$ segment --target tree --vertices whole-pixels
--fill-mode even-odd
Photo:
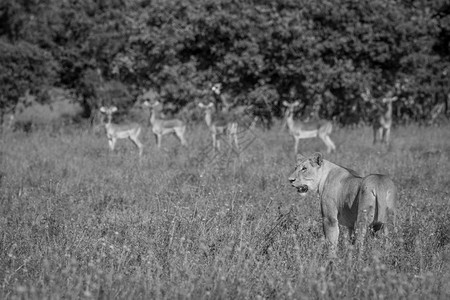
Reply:
[[[26,42],[10,43],[1,39],[0,40],[0,68],[0,108],[2,112],[15,107],[19,98],[24,95],[26,90],[30,91],[34,94],[38,93],[48,87],[54,85],[57,80],[57,74],[60,66],[55,62],[51,54],[36,46]]]

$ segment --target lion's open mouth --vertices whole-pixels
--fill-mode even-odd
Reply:
[[[302,185],[298,187],[296,187],[298,192],[300,193],[304,193],[308,192],[308,186],[306,185]]]

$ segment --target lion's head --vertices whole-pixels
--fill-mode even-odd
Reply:
[[[321,153],[315,153],[309,157],[305,157],[299,153],[297,156],[297,162],[296,167],[293,173],[289,176],[289,180],[293,187],[297,188],[298,192],[303,195],[304,195],[310,191],[317,191],[319,182],[319,171],[323,164],[323,157]]]

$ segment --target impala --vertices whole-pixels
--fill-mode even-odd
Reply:
[[[222,84],[220,83],[215,83],[211,88],[212,91],[214,95],[219,101],[216,102],[223,104],[222,105],[222,112],[227,113],[230,111],[231,104],[228,102],[226,98],[227,98],[226,95],[222,94]]]
[[[431,125],[435,124],[435,122],[438,117],[441,113],[443,110],[444,112],[445,105],[444,103],[440,103],[440,104],[435,105],[430,112],[430,117],[428,121],[427,120],[427,125]]]
[[[227,119],[231,122],[231,125],[235,130],[238,134],[243,132],[247,132],[247,130],[252,131],[255,129],[258,118],[257,117],[251,118],[245,114],[247,110],[248,112],[249,106],[243,105],[236,106],[232,108],[232,104],[228,101],[229,95],[222,93],[222,83],[215,83],[211,88],[215,97],[216,97],[216,102],[222,104],[222,113],[227,115]],[[239,149],[238,144],[239,138],[235,138],[237,148]],[[238,132],[238,128],[240,129]]]
[[[392,103],[398,99],[397,97],[392,94],[395,94],[391,91],[386,94],[386,95],[381,101],[384,105],[375,117],[372,128],[373,128],[373,133],[374,137],[373,140],[373,144],[376,144],[378,139],[386,144],[389,144],[390,138],[390,134],[392,123]],[[369,99],[371,97],[370,90],[367,89],[364,95],[362,95],[365,100]]]
[[[294,120],[294,111],[295,107],[299,106],[299,101],[295,101],[294,103],[288,103],[287,101],[283,101],[283,105],[287,107],[286,118],[286,122],[289,129],[290,134],[294,137],[295,143],[294,151],[297,155],[298,148],[298,144],[300,139],[304,139],[318,137],[324,142],[327,147],[327,152],[329,153],[337,149],[335,145],[329,136],[332,131],[332,125],[331,121],[323,120],[304,122],[298,120]]]
[[[233,141],[237,149],[239,149],[237,134],[237,123],[229,120],[229,115],[225,114],[214,114],[213,116],[214,105],[211,101],[207,106],[202,103],[198,103],[199,107],[205,110],[205,121],[207,125],[210,130],[212,137],[213,144],[213,148],[219,150],[220,148],[220,140],[218,140],[218,136],[223,135],[227,133],[229,138],[229,144],[232,145]]]
[[[244,126],[251,130],[255,128],[258,117],[254,117],[252,118],[245,114],[252,108],[252,105],[239,105],[231,108],[232,104],[229,103],[227,95],[222,93],[222,83],[217,83],[212,86],[212,90],[214,94],[223,105],[222,112],[229,113],[233,115],[233,119],[237,122],[239,127]]]
[[[110,149],[113,151],[116,143],[118,139],[123,139],[128,138],[138,147],[139,151],[139,155],[141,156],[143,152],[143,144],[139,140],[139,135],[141,131],[141,127],[138,123],[122,124],[116,124],[112,123],[112,114],[117,111],[117,107],[113,106],[111,107],[101,107],[99,111],[107,116],[107,122],[103,125],[105,125],[106,132]]]
[[[15,116],[14,111],[10,111],[12,112],[3,115],[2,128],[3,129],[9,130],[13,129],[15,121]]]
[[[151,112],[150,118],[150,122],[152,126],[152,131],[155,136],[158,148],[161,148],[161,144],[162,136],[173,133],[177,136],[183,146],[187,146],[187,142],[185,138],[186,125],[182,120],[176,119],[159,119],[158,116],[162,109],[162,104],[157,101],[152,104],[148,101],[144,101],[143,106],[150,108]]]
[[[235,121],[240,121],[241,117],[245,115],[246,110],[248,110],[249,106],[243,105],[236,106],[232,108],[232,104],[228,101],[229,95],[227,94],[222,93],[222,85],[221,83],[217,83],[212,86],[211,90],[212,90],[218,102],[222,104],[222,112],[225,113],[230,114],[235,117],[234,118]]]

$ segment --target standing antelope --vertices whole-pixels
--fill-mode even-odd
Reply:
[[[377,144],[377,137],[379,137],[380,141],[386,143],[384,144],[389,144],[390,138],[390,134],[392,123],[392,103],[398,99],[396,96],[393,96],[393,92],[391,91],[386,94],[386,95],[381,101],[384,106],[378,113],[375,117],[373,124],[373,133],[374,137],[373,140],[373,144]],[[366,89],[366,92],[362,94],[363,100],[370,101],[372,98],[369,89]]]
[[[217,102],[222,104],[222,113],[228,114],[232,117],[232,121],[242,123],[240,122],[245,113],[249,108],[249,106],[245,105],[240,105],[232,107],[233,105],[226,99],[230,97],[229,96],[228,94],[223,94],[222,91],[222,84],[220,83],[216,83],[211,88],[214,94],[214,96],[216,96],[218,100]],[[248,119],[248,117],[246,121],[250,121]]]
[[[141,127],[138,123],[122,124],[116,124],[112,123],[112,114],[117,111],[117,107],[114,106],[110,107],[101,107],[100,112],[104,113],[107,117],[107,122],[105,123],[105,127],[109,145],[111,151],[113,151],[116,143],[117,139],[123,139],[128,138],[138,147],[139,151],[139,155],[141,156],[143,152],[143,144],[139,140],[139,135],[141,131]]]
[[[174,133],[178,138],[183,146],[187,146],[187,142],[185,138],[186,125],[182,120],[176,119],[169,119],[167,120],[158,118],[157,114],[161,112],[162,108],[161,103],[157,101],[152,104],[148,101],[144,101],[143,106],[150,108],[151,112],[150,118],[150,122],[152,126],[152,131],[155,136],[158,148],[161,148],[161,144],[162,136],[167,134]]]
[[[242,112],[237,112],[237,110],[235,110],[231,111],[231,106],[232,106],[227,99],[229,95],[223,94],[222,93],[222,85],[221,83],[217,83],[213,85],[211,89],[222,105],[221,107],[222,107],[221,113],[226,116],[226,117],[230,124],[230,128],[234,129],[229,133],[235,135],[234,130],[237,134],[239,114],[242,114]],[[238,141],[236,136],[235,139],[236,147],[239,148],[238,145]]]
[[[251,131],[255,129],[257,117],[251,118],[248,116],[246,116],[246,112],[249,108],[249,106],[243,105],[239,105],[232,108],[232,104],[228,101],[229,95],[222,93],[222,83],[215,83],[211,88],[215,97],[217,98],[216,102],[220,104],[222,108],[221,112],[227,115],[227,118],[231,124],[230,127],[236,132],[235,142],[237,149],[239,149],[237,134],[239,126],[240,132],[246,131],[247,128]],[[235,133],[231,132],[233,136]],[[232,138],[230,136],[230,141]]]
[[[325,120],[320,120],[316,121],[304,122],[298,120],[294,120],[294,108],[300,104],[298,100],[293,103],[288,103],[287,101],[283,101],[283,105],[287,107],[286,118],[286,122],[289,129],[290,133],[294,138],[295,142],[295,146],[294,148],[295,154],[297,154],[298,148],[298,144],[300,139],[304,139],[318,137],[324,142],[327,147],[327,152],[329,153],[336,150],[336,146],[328,135],[332,132],[332,122]]]
[[[437,104],[431,109],[430,114],[430,116],[427,122],[427,125],[433,125],[433,124],[437,125],[435,122],[437,118],[441,113],[443,110],[444,112],[445,104],[443,103],[439,103],[441,104]]]
[[[0,125],[1,127],[1,129],[12,130],[14,126],[15,120],[15,113],[14,109],[10,109],[12,110],[8,113],[7,113],[0,117],[3,117],[3,119]]]
[[[219,101],[216,102],[219,102],[222,106],[222,112],[227,113],[230,111],[231,105],[227,100],[226,98],[228,98],[223,94],[222,93],[222,84],[220,83],[215,83],[211,88],[212,91],[215,97],[217,97]]]
[[[230,146],[234,143],[237,149],[239,149],[237,134],[237,123],[229,120],[229,115],[225,114],[214,114],[213,116],[214,105],[211,101],[207,106],[202,103],[198,104],[200,108],[205,109],[205,121],[207,125],[210,130],[212,136],[213,148],[219,150],[220,150],[220,141],[217,137],[226,133],[228,134],[229,142]]]

